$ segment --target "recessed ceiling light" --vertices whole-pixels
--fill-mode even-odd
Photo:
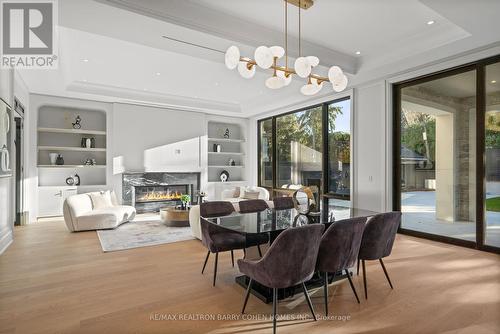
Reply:
[[[87,82],[87,79],[84,79],[81,81],[86,82]]]
[[[495,84],[497,81],[496,80],[492,80],[491,83],[491,84]]]
[[[87,59],[82,59],[83,62],[89,62],[89,60]]]
[[[431,20],[427,22],[427,25],[431,25],[435,23],[435,21],[433,20]]]
[[[356,55],[360,55],[362,53],[360,51],[356,51],[355,53]]]
[[[148,89],[147,88],[143,88],[144,91],[148,91]]]
[[[219,83],[217,82],[215,82],[215,86],[219,86]]]
[[[160,72],[156,72],[156,76],[160,76],[162,74]]]

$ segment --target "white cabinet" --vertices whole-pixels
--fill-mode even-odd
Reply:
[[[39,187],[38,190],[39,206],[38,217],[61,216],[63,213],[63,204],[65,199],[69,196],[77,194],[77,187],[55,187],[49,186],[47,187]]]

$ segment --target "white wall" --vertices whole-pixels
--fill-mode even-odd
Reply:
[[[358,88],[354,90],[354,144],[353,148],[354,166],[353,205],[360,208],[377,211],[383,211],[386,206],[385,198],[386,190],[386,183],[387,153],[386,149],[387,145],[386,138],[386,101],[385,82],[382,81],[368,86]]]
[[[13,239],[13,226],[15,218],[15,177],[10,177],[8,178],[0,178],[0,254],[9,246]],[[28,108],[29,104],[29,94],[26,86],[20,77],[17,73],[18,72],[2,70],[0,73],[0,96],[13,107],[14,96],[25,106],[26,118],[29,112]],[[12,158],[12,166],[14,169],[15,163],[15,157]],[[11,124],[13,123],[13,119],[11,119]],[[25,149],[27,144],[25,143]]]

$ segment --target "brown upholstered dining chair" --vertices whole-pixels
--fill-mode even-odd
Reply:
[[[266,201],[262,199],[254,199],[250,200],[245,200],[241,201],[238,203],[239,207],[239,211],[242,213],[246,213],[257,212],[263,211],[269,208],[269,207]]]
[[[278,299],[278,289],[292,287],[298,285],[302,285],[303,292],[314,319],[316,318],[313,307],[304,283],[313,277],[321,236],[324,230],[324,225],[320,224],[310,224],[304,226],[286,229],[277,237],[268,250],[268,251],[261,260],[254,261],[243,259],[238,260],[238,265],[241,272],[250,278],[242,310],[242,313],[244,313],[252,285],[254,280],[265,286],[273,289],[273,333],[276,333],[276,318]]]
[[[366,220],[364,217],[341,220],[336,222],[331,225],[322,236],[316,266],[316,270],[322,272],[324,276],[324,291],[325,313],[328,316],[328,273],[333,273],[333,277],[338,272],[344,272],[347,276],[349,283],[358,303],[360,303],[356,290],[352,282],[349,270],[348,269],[354,266],[356,263]]]
[[[284,196],[286,197],[277,197],[273,198],[274,208],[276,210],[280,210],[293,209],[294,207],[294,203],[292,197]]]
[[[226,216],[234,212],[233,203],[222,201],[203,202],[200,206],[200,222],[202,238],[202,243],[208,250],[202,270],[203,275],[210,253],[215,253],[213,284],[215,286],[217,272],[218,258],[219,252],[230,251],[232,264],[234,268],[234,250],[242,249],[245,253],[245,248],[256,246],[268,242],[268,235],[256,235],[249,238],[243,234],[206,221],[203,218]]]
[[[372,216],[367,222],[364,231],[358,257],[358,275],[359,273],[359,262],[361,259],[363,274],[363,282],[365,294],[365,299],[367,299],[367,281],[365,263],[366,260],[379,260],[385,275],[392,290],[393,286],[386,269],[382,258],[389,256],[392,250],[398,228],[401,222],[401,212],[389,212]]]

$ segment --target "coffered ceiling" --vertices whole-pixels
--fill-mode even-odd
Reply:
[[[241,79],[237,72],[225,69],[222,52],[230,45],[237,45],[244,55],[252,56],[256,45],[283,45],[283,0],[277,0],[140,0],[59,0],[60,68],[55,71],[23,71],[22,75],[31,91],[38,93],[167,106],[197,111],[246,117],[283,106],[306,101],[299,91],[302,81],[297,79],[289,86],[277,91],[267,89],[263,83],[270,74],[259,70],[252,80]],[[340,65],[348,74],[352,86],[382,74],[386,75],[413,66],[418,66],[453,55],[500,42],[494,13],[500,12],[500,2],[491,0],[468,1],[464,0],[383,0],[379,1],[359,0],[315,0],[313,7],[302,12],[302,55],[317,55],[321,59],[317,73],[324,76],[329,65]],[[289,6],[289,49],[292,57],[298,56],[297,7]],[[334,95],[330,87],[324,87],[319,95]]]

